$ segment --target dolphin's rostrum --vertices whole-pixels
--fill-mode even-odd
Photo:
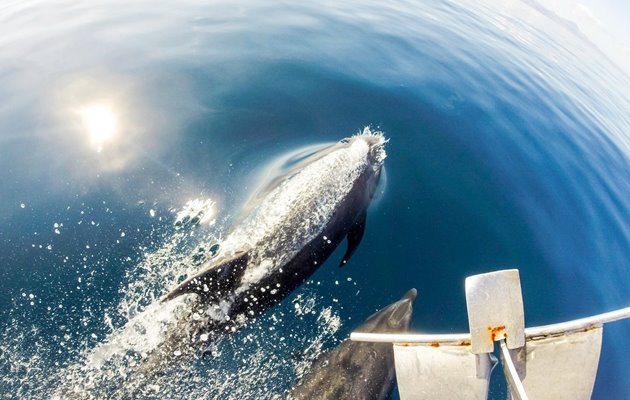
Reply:
[[[226,237],[217,256],[202,267],[198,273],[183,282],[168,294],[162,301],[167,301],[184,294],[193,293],[198,296],[199,314],[203,316],[205,326],[201,330],[211,334],[224,331],[234,331],[250,319],[260,314],[281,300],[313,274],[347,236],[348,247],[339,265],[344,265],[350,258],[361,241],[365,228],[366,210],[375,192],[385,157],[385,137],[379,132],[371,132],[367,127],[363,132],[316,152],[281,177],[274,180],[249,208],[250,212]]]
[[[351,399],[370,400],[381,400],[388,399],[393,388],[395,375],[394,360],[392,345],[388,343],[353,342],[347,339],[340,345],[316,360],[310,371],[290,393],[289,398],[293,400],[308,400],[312,399],[325,400]],[[412,316],[412,306],[417,294],[416,289],[411,289],[398,301],[382,309],[368,318],[356,331],[375,333],[400,333],[408,331]]]

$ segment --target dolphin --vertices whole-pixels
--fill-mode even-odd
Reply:
[[[89,370],[91,379],[83,379],[82,373],[75,374],[81,379],[64,381],[56,391],[59,398],[100,398],[104,389],[102,382],[119,373],[121,364],[125,366],[125,372],[117,386],[115,398],[144,398],[151,390],[151,385],[170,379],[169,373],[184,360],[198,359],[200,350],[216,345],[222,334],[235,331],[280,301],[313,274],[346,238],[349,243],[339,265],[345,265],[360,244],[365,228],[366,211],[375,192],[386,155],[384,134],[366,128],[361,133],[319,149],[304,157],[284,174],[270,181],[243,209],[243,217],[238,219],[213,256],[201,266],[198,272],[175,287],[157,302],[153,303],[97,346],[86,353],[85,361],[72,366],[70,372]]]
[[[315,152],[291,169],[286,174],[275,179],[245,209],[249,212],[230,232],[222,243],[216,256],[201,267],[198,273],[182,282],[162,299],[162,304],[185,294],[195,294],[198,319],[202,319],[204,332],[198,331],[197,335],[212,335],[222,332],[234,331],[279,302],[311,276],[347,237],[347,248],[340,262],[340,267],[347,263],[361,242],[366,227],[366,211],[375,193],[386,154],[385,149],[386,139],[382,133],[365,128],[362,132]]]
[[[336,399],[379,400],[389,398],[394,385],[395,374],[393,349],[391,343],[379,343],[353,342],[347,338],[341,345],[318,358],[313,365],[309,373],[303,377],[296,387],[291,391],[289,398],[295,400],[316,399],[321,400]],[[417,294],[416,289],[410,289],[401,299],[370,316],[356,331],[380,333],[399,333],[408,331],[412,315],[412,306]]]

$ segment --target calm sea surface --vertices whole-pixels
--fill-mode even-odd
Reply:
[[[68,390],[96,398],[116,397],[124,385],[139,385],[139,398],[196,398],[251,399],[280,397],[317,355],[339,342],[373,311],[397,299],[410,287],[418,288],[413,329],[444,333],[468,330],[463,280],[468,275],[510,267],[520,268],[527,326],[559,322],[630,305],[630,79],[571,25],[528,1],[350,1],[346,2],[162,1],[5,1],[0,9],[0,398],[43,399]],[[369,212],[365,239],[347,267],[338,269],[339,251],[311,279],[276,308],[212,349],[216,356],[209,360],[185,360],[143,387],[135,371],[142,349],[158,337],[160,318],[134,329],[146,310],[224,236],[247,198],[265,181],[282,172],[294,156],[310,146],[334,142],[368,126],[383,131],[390,140],[382,190]],[[630,322],[620,322],[606,327],[594,399],[630,398],[628,373]],[[505,398],[500,371],[495,372],[491,398]],[[100,364],[90,356],[105,352],[113,358]],[[196,225],[185,220],[196,215],[203,221]]]

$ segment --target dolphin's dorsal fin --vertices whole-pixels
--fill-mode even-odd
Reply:
[[[359,245],[363,237],[365,231],[366,219],[366,213],[364,212],[359,217],[356,222],[348,232],[347,239],[348,244],[347,249],[339,265],[342,268],[349,260]]]
[[[167,301],[186,293],[195,293],[205,299],[211,298],[221,294],[222,291],[230,290],[233,283],[240,280],[247,265],[249,257],[247,252],[239,252],[233,257],[217,264],[213,264],[192,277],[187,279],[166,295],[162,302]]]

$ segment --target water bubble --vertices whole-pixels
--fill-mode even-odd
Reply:
[[[220,246],[217,242],[216,244],[212,245],[209,250],[210,253],[213,257],[219,250]]]

